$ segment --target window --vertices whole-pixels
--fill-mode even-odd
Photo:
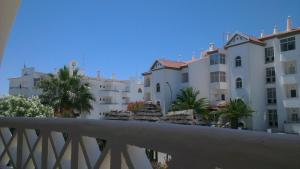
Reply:
[[[211,83],[218,82],[218,72],[212,72],[211,71],[210,76]]]
[[[225,72],[219,72],[220,74],[220,82],[226,82],[226,76]]]
[[[287,108],[286,111],[288,115],[288,122],[299,122],[299,114],[300,116],[299,112],[299,108]]]
[[[218,64],[219,62],[218,55],[211,55],[210,58],[210,65]]]
[[[215,55],[211,55],[210,58],[210,65],[219,64],[225,64],[225,55],[221,54],[213,54]]]
[[[299,121],[298,114],[297,113],[293,113],[291,116],[291,121],[294,122],[298,122]]]
[[[268,110],[268,117],[269,127],[278,127],[278,124],[277,111],[276,109],[270,109],[272,110]]]
[[[276,97],[276,88],[267,88],[267,104],[276,104],[276,100],[277,102]]]
[[[140,87],[138,90],[138,93],[142,93],[142,89]]]
[[[222,94],[221,96],[221,100],[225,100],[226,99],[225,94]]]
[[[295,37],[288,37],[290,38],[281,39],[280,42],[281,50],[282,52],[292,50],[294,50],[296,45],[295,44]]]
[[[225,59],[225,55],[221,54],[220,55],[220,64],[226,64]]]
[[[37,87],[39,82],[41,79],[39,78],[34,78],[34,87]]]
[[[160,92],[160,84],[158,82],[156,85],[156,92]]]
[[[266,83],[275,83],[275,78],[276,80],[275,75],[275,68],[273,67],[269,67],[271,68],[266,68]]]
[[[182,83],[187,83],[189,80],[188,73],[183,73],[182,76]]]
[[[215,72],[211,72],[210,75],[211,83],[218,82],[226,82],[226,73],[224,72],[219,71]]]
[[[241,78],[237,78],[236,81],[236,88],[238,89],[242,88],[242,79]]]
[[[292,63],[288,64],[288,65],[287,69],[286,74],[295,74],[296,72],[296,64],[295,63]]]
[[[272,47],[267,47],[269,48],[265,48],[265,63],[269,63],[274,62],[274,48]]]
[[[156,104],[158,106],[160,106],[160,101],[157,101]]]
[[[239,56],[238,55],[235,59],[235,66],[237,67],[241,67],[242,65],[241,57]]]
[[[297,93],[296,89],[292,89],[291,88],[290,93],[291,98],[296,98],[297,97]]]
[[[144,87],[150,87],[150,78],[145,78]]]
[[[285,85],[286,93],[287,98],[294,98],[298,97],[298,85],[296,84],[292,84],[288,85]]]

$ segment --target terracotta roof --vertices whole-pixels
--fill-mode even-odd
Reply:
[[[262,44],[264,44],[264,42],[257,38],[252,36],[249,36],[249,40],[252,42]]]
[[[267,40],[278,36],[283,36],[296,33],[300,33],[300,27],[299,27],[297,28],[296,28],[292,30],[287,32],[288,31],[282,32],[280,32],[276,34],[272,34],[264,36],[264,37],[258,39],[261,41]]]
[[[175,61],[169,60],[161,59],[157,61],[162,64],[164,66],[168,68],[172,68],[179,69],[188,65],[186,62]]]

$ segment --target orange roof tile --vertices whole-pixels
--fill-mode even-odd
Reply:
[[[168,68],[172,68],[179,69],[183,67],[189,65],[185,62],[175,61],[169,60],[161,59],[157,61],[160,63],[164,66]]]
[[[267,40],[271,38],[273,38],[277,36],[282,36],[295,33],[300,33],[300,27],[299,27],[297,28],[296,28],[292,30],[287,32],[288,31],[282,32],[280,32],[276,34],[272,34],[264,36],[264,37],[258,39],[262,41]]]

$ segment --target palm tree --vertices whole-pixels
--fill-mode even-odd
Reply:
[[[195,113],[200,114],[205,117],[207,113],[208,103],[207,99],[205,98],[203,98],[197,99],[197,97],[200,93],[199,91],[195,91],[192,87],[188,87],[183,89],[182,90],[181,88],[179,96],[178,94],[177,97],[172,106],[172,110],[178,111],[176,110],[182,110],[193,109]]]
[[[241,99],[233,99],[235,100],[230,100],[230,102],[224,108],[220,110],[220,114],[224,116],[224,117],[229,119],[230,121],[231,128],[238,128],[238,124],[240,119],[246,117],[250,117],[254,111]]]
[[[59,70],[57,74],[58,75],[50,74],[46,76],[39,82],[39,87],[43,93],[39,96],[44,104],[47,104],[53,107],[55,111],[55,115],[58,116],[69,117],[73,117],[78,115],[84,112],[90,112],[92,109],[91,101],[95,100],[91,93],[89,91],[89,83],[84,83],[83,78],[79,73],[78,68],[72,71],[65,66]]]

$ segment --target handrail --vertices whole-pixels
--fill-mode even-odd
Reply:
[[[131,145],[163,152],[171,155],[172,159],[170,163],[170,168],[213,168],[217,167],[222,168],[239,169],[237,168],[250,169],[284,169],[282,168],[296,169],[300,169],[300,137],[295,135],[288,135],[270,134],[263,132],[245,131],[197,126],[188,126],[171,124],[130,121],[121,121],[99,120],[52,118],[53,119],[31,118],[0,118],[0,127],[6,127],[20,129],[40,129],[42,134],[45,131],[54,131],[70,133],[80,136],[86,136],[104,139],[116,145]]]

